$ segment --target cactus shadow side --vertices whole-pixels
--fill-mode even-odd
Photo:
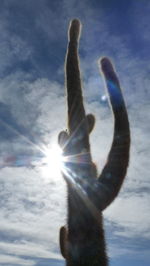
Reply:
[[[113,66],[110,60],[105,57],[100,60],[101,70],[104,76],[110,103],[114,119],[114,131],[112,144],[108,155],[107,162],[99,176],[95,165],[92,160],[89,139],[89,135],[94,127],[95,121],[95,117],[91,114],[86,115],[83,103],[78,54],[78,46],[81,30],[81,24],[79,20],[75,19],[70,22],[68,38],[69,38],[66,59],[66,83],[68,111],[68,130],[60,132],[58,139],[59,144],[63,150],[63,154],[65,159],[62,174],[67,184],[68,200],[68,208],[67,225],[60,228],[60,249],[62,254],[66,261],[66,266],[104,266],[108,265],[108,260],[106,252],[105,238],[104,236],[102,211],[116,198],[124,180],[126,174],[129,161],[130,137],[129,122],[126,108],[119,82]]]

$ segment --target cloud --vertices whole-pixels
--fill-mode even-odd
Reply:
[[[59,237],[58,234],[60,226],[65,223],[65,216],[64,211],[62,208],[62,204],[64,207],[63,198],[65,202],[65,198],[64,192],[62,189],[62,177],[60,180],[60,184],[57,184],[58,181],[54,180],[53,176],[49,176],[49,180],[45,181],[44,177],[34,171],[19,168],[13,169],[9,168],[2,170],[0,176],[1,186],[3,182],[3,189],[0,194],[1,199],[0,230],[1,240],[0,247],[1,253],[11,255],[41,258],[60,258],[58,251],[58,241]]]
[[[37,258],[53,258],[54,254],[52,253],[48,250],[46,251],[42,246],[38,245],[35,244],[30,242],[20,243],[20,242],[17,244],[11,243],[7,243],[1,242],[0,245],[0,250],[6,254],[10,254],[18,256],[25,256]]]
[[[124,197],[120,197],[105,213],[106,218],[110,221],[118,223],[118,225],[121,225],[124,230],[121,232],[116,232],[117,235],[121,235],[129,237],[135,237],[150,238],[149,229],[150,218],[149,215],[150,208],[149,207],[149,195],[146,196],[145,194],[143,195],[137,196],[133,193],[132,192],[133,195],[126,198]],[[143,213],[140,216],[139,213]]]
[[[6,255],[1,255],[0,253],[0,259],[1,265],[5,265],[9,266],[13,265],[28,266],[34,266],[35,264],[36,263],[32,260],[28,260],[24,259],[14,256]]]

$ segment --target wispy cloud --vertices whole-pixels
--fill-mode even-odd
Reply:
[[[5,265],[9,266],[14,265],[12,266],[16,265],[29,266],[34,266],[35,264],[36,263],[32,260],[20,258],[17,256],[3,255],[0,254],[0,259],[1,265]]]

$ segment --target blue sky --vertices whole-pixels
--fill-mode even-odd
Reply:
[[[118,197],[112,205],[104,211],[105,226],[107,247],[111,265],[146,266],[150,265],[150,192],[149,174],[150,142],[149,136],[150,128],[150,91],[149,87],[150,79],[150,55],[149,51],[150,43],[150,2],[146,0],[107,0],[85,0],[81,1],[69,0],[19,0],[1,0],[0,17],[0,140],[0,265],[15,266],[44,266],[48,265],[59,266],[65,265],[59,250],[59,228],[66,222],[66,185],[53,161],[48,167],[45,162],[45,150],[50,149],[55,153],[53,148],[56,144],[59,131],[66,128],[66,108],[64,84],[64,64],[67,42],[67,32],[70,19],[77,17],[82,21],[82,34],[80,44],[80,62],[84,93],[85,105],[87,112],[92,112],[96,117],[96,125],[91,137],[91,142],[93,157],[100,171],[105,163],[112,139],[113,129],[113,121],[111,111],[108,104],[103,79],[99,72],[98,59],[104,55],[110,57],[114,64],[121,83],[130,119],[132,140],[130,165],[125,183]]]

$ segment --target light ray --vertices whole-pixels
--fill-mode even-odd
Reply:
[[[7,123],[5,122],[1,119],[0,118],[1,123],[2,123],[9,129],[13,132],[14,132],[19,136],[29,143],[30,144],[35,148],[41,152],[43,153],[43,151],[41,147],[32,141],[26,136],[21,133],[16,129],[11,126]]]

